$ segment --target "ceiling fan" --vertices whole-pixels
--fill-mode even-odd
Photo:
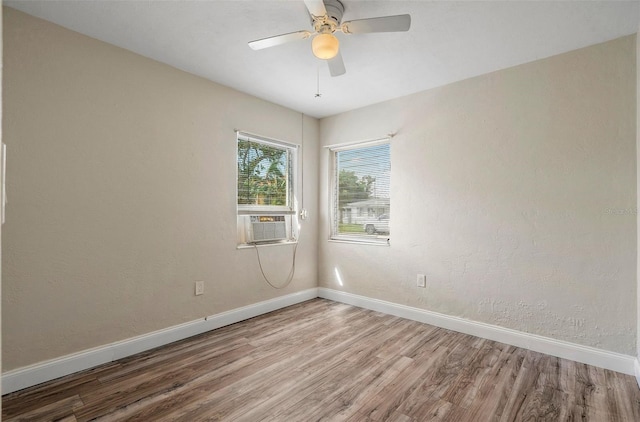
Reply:
[[[331,76],[340,76],[346,72],[343,60],[339,50],[339,42],[333,33],[340,31],[345,34],[358,34],[380,32],[400,32],[409,30],[411,23],[411,16],[407,14],[364,19],[342,22],[344,11],[344,5],[338,0],[303,0],[311,16],[313,31],[303,30],[252,41],[247,44],[254,50],[258,50],[308,38],[315,34],[312,43],[312,52],[316,57],[327,61]]]

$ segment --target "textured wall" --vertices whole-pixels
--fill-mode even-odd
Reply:
[[[325,145],[380,137],[398,131],[392,142],[391,247],[369,246],[329,242],[327,151],[322,152],[319,282],[322,286],[608,350],[633,355],[636,349],[636,107],[636,82],[635,35],[615,40],[321,120],[321,143]],[[427,289],[416,288],[416,273],[427,274]],[[340,286],[334,273],[338,269],[345,286]]]
[[[289,288],[277,292],[262,280],[254,250],[236,250],[235,183],[235,128],[299,143],[303,125],[301,114],[249,96],[10,9],[5,9],[4,136],[11,156],[8,171],[9,207],[3,233],[3,320],[4,370],[8,370],[113,342],[317,285],[317,215],[313,211],[303,225],[302,241],[298,251],[296,277]],[[305,207],[317,210],[317,177],[318,121],[304,118]],[[271,247],[265,250],[266,271],[276,280],[287,275],[292,256],[292,246]],[[197,297],[193,294],[195,280],[205,280],[205,295]]]

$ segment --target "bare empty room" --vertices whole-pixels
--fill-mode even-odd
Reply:
[[[576,421],[640,421],[640,339],[638,279],[638,80],[640,1],[371,1],[367,0],[185,1],[9,1],[2,6],[2,247],[2,421]]]

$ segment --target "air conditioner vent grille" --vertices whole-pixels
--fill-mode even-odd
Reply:
[[[250,216],[251,226],[251,242],[263,242],[285,240],[287,236],[286,224],[284,215],[271,215],[267,216]]]

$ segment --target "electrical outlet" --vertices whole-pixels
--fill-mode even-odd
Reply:
[[[417,277],[417,287],[426,287],[426,276],[423,274],[418,274]]]
[[[195,284],[195,295],[203,295],[204,293],[204,282],[202,281],[196,281]]]

